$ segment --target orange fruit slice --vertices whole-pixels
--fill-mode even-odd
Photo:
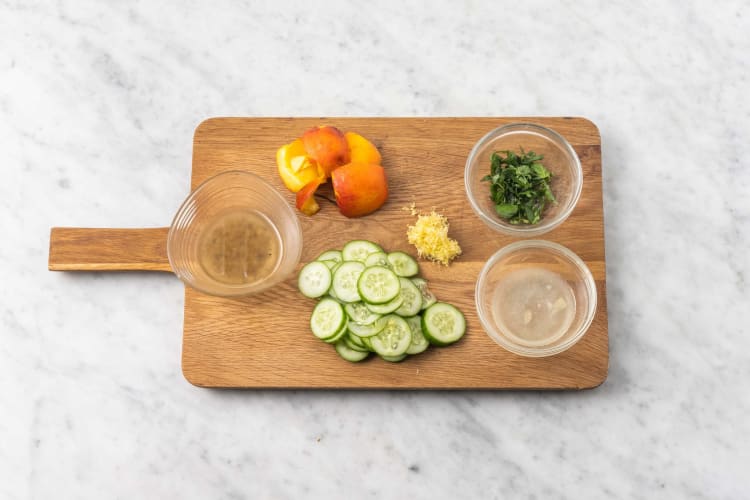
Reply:
[[[296,193],[309,183],[322,177],[321,181],[325,181],[325,175],[315,162],[310,159],[306,156],[302,141],[298,139],[279,148],[276,157],[278,171],[279,175],[287,188],[291,191]]]

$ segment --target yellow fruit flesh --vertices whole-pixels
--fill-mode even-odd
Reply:
[[[349,163],[357,163],[380,164],[382,159],[378,149],[370,142],[362,136],[353,132],[345,132],[345,137],[349,146],[351,158]]]
[[[312,181],[321,178],[325,179],[325,175],[317,165],[306,157],[304,151],[304,147],[301,140],[297,140],[278,148],[276,159],[279,174],[286,187],[291,191],[296,193],[306,185]]]

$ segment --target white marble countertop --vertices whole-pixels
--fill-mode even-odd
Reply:
[[[750,141],[750,11],[747,2],[626,2],[604,8],[602,2],[268,2],[46,2],[0,1],[0,143],[3,179],[0,189],[0,498],[249,498],[746,498],[750,489],[750,333],[746,317],[750,304]],[[205,117],[226,115],[323,116],[583,115],[598,123],[602,133],[611,362],[609,379],[599,389],[576,393],[294,392],[201,390],[184,381],[180,368],[183,285],[168,274],[53,274],[46,270],[50,226],[144,227],[166,225],[189,188],[192,130]]]

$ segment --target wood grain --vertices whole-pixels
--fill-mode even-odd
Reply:
[[[55,271],[159,271],[171,272],[166,249],[167,235],[169,228],[127,229],[77,228],[66,228],[56,227],[51,229],[48,269]]]
[[[341,246],[350,239],[368,237],[389,250],[413,251],[405,239],[406,227],[415,219],[402,208],[415,201],[420,210],[437,209],[451,220],[451,235],[460,242],[464,255],[448,269],[425,261],[420,267],[436,295],[457,305],[466,315],[469,330],[458,344],[444,349],[433,348],[398,365],[374,359],[355,365],[340,359],[331,347],[312,337],[307,323],[314,303],[298,294],[293,276],[277,288],[256,296],[239,299],[209,297],[186,287],[182,366],[185,377],[196,386],[211,387],[282,388],[577,389],[596,387],[607,378],[608,351],[600,137],[594,124],[583,118],[212,118],[198,125],[194,139],[192,187],[220,172],[237,169],[255,172],[275,186],[293,206],[293,195],[285,190],[275,171],[275,150],[313,125],[325,123],[362,133],[379,147],[389,180],[390,198],[383,208],[371,216],[355,220],[343,218],[333,205],[325,204],[315,217],[299,215],[303,228],[303,263],[314,259],[322,250]],[[473,213],[464,194],[463,171],[466,158],[474,143],[490,129],[515,121],[528,121],[551,127],[569,140],[580,157],[584,171],[583,196],[567,222],[542,237],[565,245],[578,254],[592,270],[598,289],[598,310],[591,328],[578,344],[562,354],[544,359],[523,358],[505,351],[490,340],[479,323],[474,306],[474,285],[481,267],[492,253],[515,239],[491,231]]]

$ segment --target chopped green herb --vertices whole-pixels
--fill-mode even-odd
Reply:
[[[537,155],[533,151],[525,152],[521,147],[520,154],[510,151],[500,151],[492,153],[491,162],[491,174],[484,177],[482,181],[490,182],[490,197],[494,203],[497,215],[512,224],[538,224],[548,203],[557,203],[550,188],[551,172],[542,165],[543,155]]]

